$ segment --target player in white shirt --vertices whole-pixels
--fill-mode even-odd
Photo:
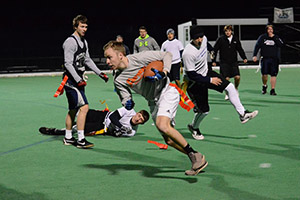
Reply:
[[[161,51],[168,52],[172,53],[172,64],[170,72],[168,75],[170,79],[171,83],[173,80],[179,88],[180,86],[180,73],[181,63],[182,53],[184,49],[184,48],[181,42],[175,38],[175,31],[171,28],[167,30],[167,34],[168,40],[167,40],[162,44]]]
[[[194,110],[195,114],[192,123],[188,125],[189,130],[191,131],[192,135],[196,140],[201,140],[205,138],[201,133],[199,129],[200,123],[209,112],[208,95],[208,89],[212,89],[217,91],[221,93],[225,90],[228,94],[229,100],[239,115],[241,123],[245,123],[249,120],[253,118],[258,114],[257,110],[250,112],[246,110],[240,101],[239,96],[233,84],[216,72],[208,68],[207,57],[207,39],[204,35],[203,29],[198,26],[192,26],[190,30],[191,43],[186,46],[183,53],[184,70],[189,80],[187,92],[195,105]]]
[[[96,110],[90,109],[87,114],[85,126],[84,128],[86,136],[90,136],[100,134],[110,135],[118,137],[122,136],[126,137],[130,137],[134,136],[138,128],[138,124],[143,124],[147,122],[149,118],[149,113],[144,110],[140,110],[137,114],[134,109],[128,110],[122,107],[114,111],[102,110]],[[43,134],[48,135],[65,135],[65,129],[60,129],[52,128],[42,127],[38,130]],[[78,127],[74,126],[72,131],[76,132]]]

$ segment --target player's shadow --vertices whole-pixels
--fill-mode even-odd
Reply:
[[[208,142],[221,145],[234,147],[236,148],[259,153],[264,154],[279,156],[283,156],[282,157],[291,159],[296,160],[300,160],[300,148],[298,148],[298,145],[279,144],[275,144],[271,143],[270,145],[272,145],[281,148],[275,149],[270,149],[263,147],[257,147],[246,145],[240,144],[236,144],[228,143],[206,139],[205,142]]]
[[[111,164],[107,165],[93,164],[87,164],[82,166],[95,169],[102,169],[107,170],[110,174],[111,175],[117,175],[122,171],[139,171],[145,177],[150,178],[169,179],[173,179],[185,181],[189,183],[196,183],[198,178],[186,177],[187,178],[171,176],[163,175],[161,174],[172,173],[183,173],[183,170],[174,169],[175,167],[164,166],[164,167],[153,166],[136,164]]]
[[[235,136],[237,137],[222,135],[208,134],[204,133],[203,134],[205,137],[209,137],[221,138],[230,139],[238,140],[245,139],[249,139],[249,137],[245,136]],[[188,128],[178,128],[177,130],[186,138],[193,139],[192,135],[191,134],[187,129]]]

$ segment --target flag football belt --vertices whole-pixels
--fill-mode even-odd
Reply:
[[[68,77],[69,76],[65,75],[60,85],[54,95],[54,97],[56,97],[57,99],[58,96],[63,94],[64,85],[65,85],[68,79]]]
[[[183,91],[183,90],[180,89],[176,84],[172,83],[169,84],[169,85],[176,88],[179,93],[181,96],[181,98],[179,104],[181,107],[189,112],[190,110],[190,109],[194,108],[194,104],[193,103]],[[186,102],[187,104],[184,103]]]

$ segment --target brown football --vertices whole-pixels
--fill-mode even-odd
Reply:
[[[153,76],[156,74],[150,69],[152,68],[157,69],[159,71],[163,71],[163,62],[161,61],[154,61],[150,63],[146,66],[144,73],[144,77],[149,76]]]

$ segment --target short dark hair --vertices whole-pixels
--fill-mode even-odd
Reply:
[[[149,119],[150,115],[149,114],[146,110],[141,110],[137,113],[141,113],[144,119],[144,122],[142,124],[146,123]]]
[[[74,30],[77,26],[78,28],[79,22],[83,24],[87,24],[88,22],[87,17],[83,15],[77,15],[73,20],[73,28]]]
[[[143,29],[143,30],[147,31],[146,27],[144,26],[140,26],[139,30]]]
[[[194,25],[190,27],[190,38],[195,40],[196,39],[200,37],[201,39],[204,35],[204,32],[202,27],[195,25]]]

